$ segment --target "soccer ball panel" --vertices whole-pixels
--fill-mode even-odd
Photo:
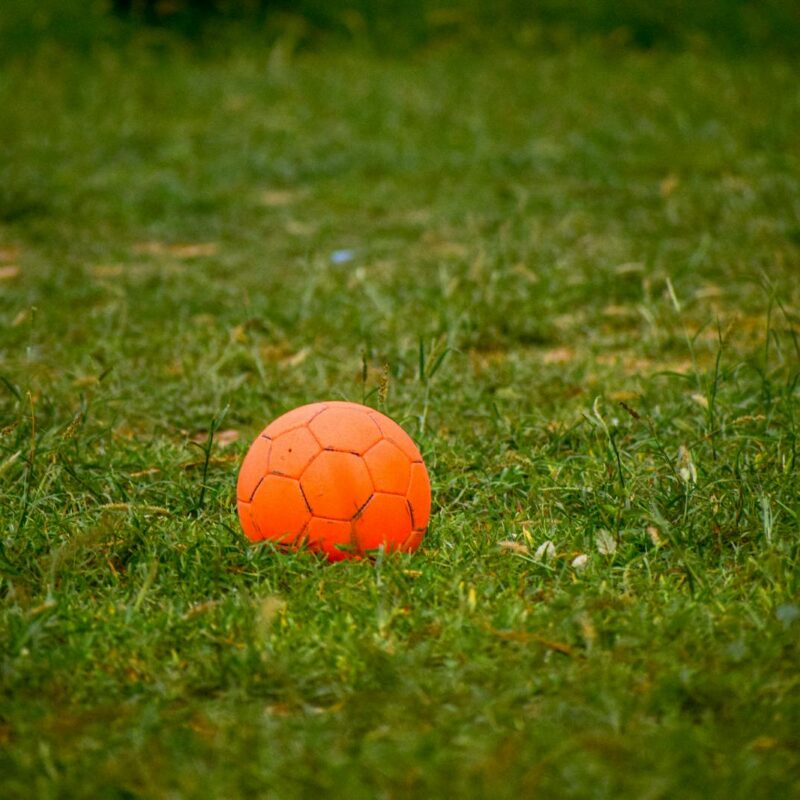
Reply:
[[[403,496],[375,493],[354,524],[358,539],[359,549],[363,552],[377,549],[383,544],[388,551],[398,549],[406,540],[413,530],[407,502]]]
[[[326,408],[326,403],[315,403],[296,408],[287,412],[268,425],[263,433],[272,438],[276,438],[282,434],[308,424],[314,417]]]
[[[382,439],[365,453],[363,458],[370,473],[376,491],[405,495],[409,486],[411,470],[411,464],[405,453],[396,445],[387,439]]]
[[[320,451],[320,447],[317,441],[305,426],[279,435],[273,442],[269,459],[269,472],[294,478],[299,478],[307,466]]]
[[[271,444],[270,440],[259,436],[253,443],[244,460],[240,469],[237,482],[237,499],[247,502],[251,501],[256,488],[267,471]]]
[[[309,548],[319,552],[323,552],[331,562],[346,559],[355,550],[353,524],[349,521],[339,521],[315,517],[310,520],[306,530],[306,541]]]
[[[413,525],[414,530],[424,530],[427,526],[429,520],[431,504],[431,493],[430,484],[426,468],[423,463],[413,463],[411,467],[411,479],[407,495],[411,509]]]
[[[297,539],[303,532],[311,517],[309,510],[299,484],[297,480],[277,475],[267,475],[258,487],[254,496],[250,511],[260,537],[283,543],[289,543]]]
[[[388,417],[374,410],[370,415],[373,420],[378,424],[384,436],[400,448],[407,456],[412,461],[423,461],[420,452],[411,438],[401,426]]]
[[[327,408],[309,423],[309,428],[323,448],[328,448],[337,450],[362,454],[381,439],[381,432],[374,420],[366,413],[358,407],[337,405]]]
[[[321,452],[304,471],[300,481],[303,492],[314,516],[340,520],[350,520],[366,503],[373,491],[372,482],[366,467],[361,457],[350,453],[325,450]]]

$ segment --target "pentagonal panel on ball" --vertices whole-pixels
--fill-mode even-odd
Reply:
[[[365,453],[363,457],[371,476],[376,491],[400,494],[405,494],[409,485],[411,464],[407,456],[397,446],[387,439],[382,439]]]
[[[259,482],[268,471],[268,464],[271,446],[270,440],[260,436],[254,441],[244,459],[238,475],[237,486],[237,499],[248,502],[251,500]]]
[[[311,550],[324,553],[332,561],[338,561],[350,557],[356,549],[354,545],[353,523],[349,521],[340,521],[316,517],[312,517],[306,529],[305,537],[307,545]]]
[[[388,551],[396,550],[408,539],[412,531],[412,522],[405,497],[394,495],[375,493],[354,523],[360,551],[376,550],[382,543]]]
[[[367,501],[372,493],[372,485],[368,471],[361,457],[350,453],[331,451],[326,450],[321,452],[304,471],[300,483],[306,499],[314,515],[339,520],[350,520]]]
[[[370,414],[380,428],[384,436],[398,446],[408,457],[412,461],[421,461],[422,457],[416,445],[409,435],[400,425],[390,418],[385,415],[373,410]]]
[[[302,534],[311,516],[298,481],[290,478],[276,475],[267,475],[257,489],[252,502],[250,512],[261,538],[286,543],[291,542]]]
[[[414,530],[418,531],[426,528],[429,520],[431,504],[431,490],[427,471],[423,463],[412,463],[411,468],[411,478],[407,495],[411,510]]]
[[[380,429],[366,411],[357,406],[349,404],[331,404],[309,423],[309,428],[323,447],[360,454],[362,454],[382,437]]]
[[[306,467],[320,451],[320,446],[307,427],[301,427],[282,434],[273,440],[269,461],[269,472],[295,478],[299,478]]]
[[[321,403],[315,403],[302,406],[291,410],[282,415],[269,424],[263,432],[271,438],[276,438],[286,432],[305,425],[325,408],[327,404]]]

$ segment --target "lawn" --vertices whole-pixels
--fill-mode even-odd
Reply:
[[[147,43],[82,55],[52,48],[4,63],[0,78],[0,793],[5,798],[410,797],[789,798],[800,782],[800,488],[797,435],[800,364],[800,98],[795,64],[781,56],[632,50],[616,42],[436,44],[400,57],[332,45],[297,52],[290,41],[204,56],[154,38]],[[430,530],[417,554],[335,564],[248,545],[237,525],[234,494],[238,463],[265,422],[296,405],[328,398],[368,402],[401,422],[420,444],[431,474],[435,501]]]

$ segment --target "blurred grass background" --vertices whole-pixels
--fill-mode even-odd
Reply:
[[[618,42],[642,48],[710,47],[735,52],[769,51],[796,55],[800,49],[800,4],[783,0],[669,0],[656,3],[639,0],[358,0],[92,0],[45,0],[32,4],[26,0],[5,0],[0,11],[0,53],[4,58],[19,56],[45,45],[87,50],[104,43],[118,44],[141,35],[143,30],[175,33],[201,46],[235,45],[245,38],[269,40],[288,33],[307,46],[322,38],[366,44],[382,50],[401,51],[454,38],[480,41],[502,38],[553,47],[579,37],[610,37]]]
[[[396,3],[145,4],[2,0],[0,24],[0,798],[364,797],[789,798],[799,785],[800,463],[797,399],[800,382],[800,94],[796,77],[797,4],[772,2]],[[321,396],[374,401],[385,376],[391,380],[385,408],[418,438],[434,481],[434,516],[422,550],[411,557],[327,566],[310,557],[245,544],[232,505],[236,471],[249,443],[270,417]],[[208,426],[224,417],[224,429],[212,448]]]

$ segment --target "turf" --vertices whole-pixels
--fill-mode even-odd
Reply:
[[[797,452],[800,298],[800,101],[794,64],[766,54],[736,60],[708,53],[643,53],[589,42],[553,49],[441,45],[400,60],[334,48],[296,54],[286,39],[267,52],[244,46],[237,55],[203,58],[154,42],[85,56],[53,51],[6,65],[0,77],[0,739],[0,794],[7,798],[344,797],[790,797],[800,781],[800,509]],[[295,405],[327,398],[367,401],[399,420],[420,443],[432,476],[435,512],[423,548],[415,555],[336,564],[246,545],[233,511],[236,468],[250,441],[268,420]]]

